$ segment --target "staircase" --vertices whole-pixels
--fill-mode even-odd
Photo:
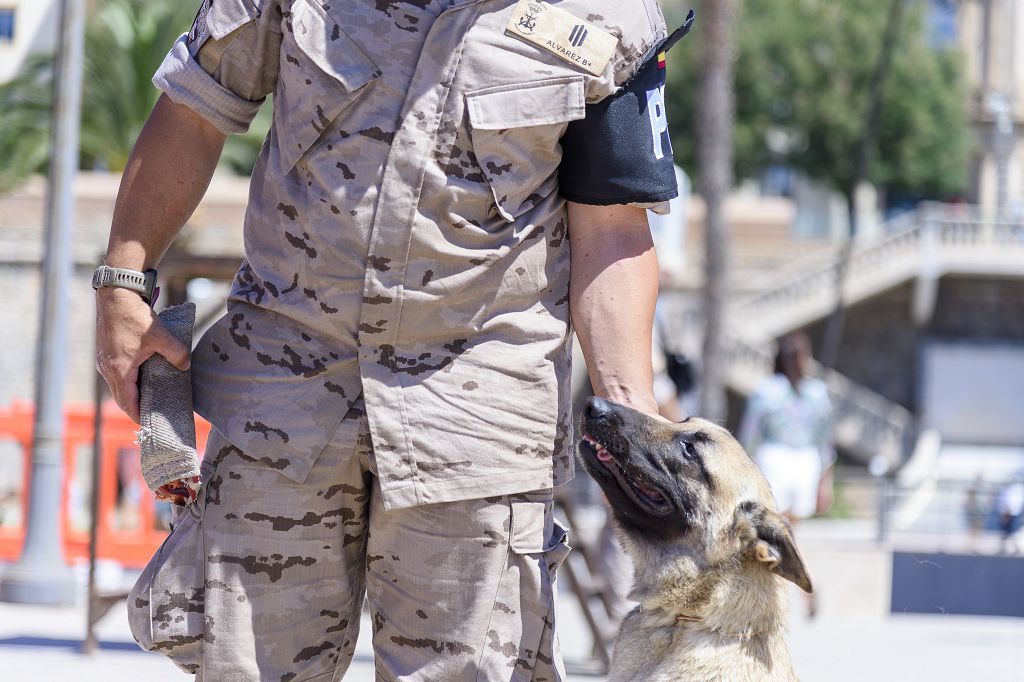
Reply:
[[[984,220],[974,207],[926,205],[887,224],[885,236],[873,242],[854,246],[843,292],[844,305],[852,305],[912,280],[915,285],[914,316],[919,322],[928,318],[936,296],[939,277],[949,274],[976,274],[1024,276],[1024,225]],[[803,274],[783,279],[754,296],[738,301],[727,313],[727,351],[730,388],[747,396],[772,369],[774,338],[827,316],[835,305],[836,261],[807,269],[792,267]],[[839,373],[819,366],[815,373],[826,381],[835,410],[835,444],[849,455],[865,463],[877,455],[885,458],[892,469],[901,465],[912,450],[919,433],[915,418],[909,410],[854,382]]]
[[[1024,275],[1024,225],[984,220],[973,206],[926,205],[920,209],[904,215],[889,223],[884,237],[872,243],[859,245],[852,251],[843,294],[844,304],[852,305],[909,281],[917,281],[923,314],[929,299],[926,291],[943,275],[956,274]],[[746,339],[766,341],[826,316],[835,304],[835,274],[837,262],[833,261],[777,283],[760,293],[738,302],[730,312],[733,320],[743,322],[732,327]]]

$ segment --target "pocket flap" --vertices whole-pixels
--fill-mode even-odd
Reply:
[[[545,523],[548,504],[540,501],[512,501],[511,506],[512,517],[510,539],[510,546],[513,551],[523,554],[540,553],[546,549],[545,542],[548,538],[545,532]]]
[[[287,175],[298,161],[312,149],[331,124],[359,95],[368,84],[383,74],[361,48],[315,0],[295,0],[292,12],[292,39],[302,56],[289,56],[286,45],[279,75],[279,85],[275,96],[274,129],[278,137],[281,171]]]
[[[473,128],[479,130],[494,130],[554,124],[580,119],[585,116],[585,101],[584,80],[582,76],[571,76],[530,83],[498,86],[475,91],[466,95],[469,117]]]
[[[552,553],[562,555],[569,550],[567,541],[568,531],[552,514],[552,502],[525,500],[512,500],[511,505],[511,517],[510,546],[513,551],[520,554]]]
[[[321,6],[312,0],[297,0],[293,6],[292,25],[295,42],[320,69],[340,82],[351,93],[382,74],[375,65],[356,43],[349,37],[335,20],[327,14]]]

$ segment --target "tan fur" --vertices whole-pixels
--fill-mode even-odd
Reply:
[[[679,429],[706,434],[700,453],[711,483],[702,486],[704,508],[701,523],[691,526],[682,537],[661,542],[620,524],[620,537],[636,568],[632,598],[641,604],[625,618],[617,638],[609,678],[611,682],[655,682],[659,681],[702,682],[779,682],[796,680],[785,641],[788,611],[784,577],[810,592],[810,582],[789,531],[777,510],[768,484],[753,462],[727,430],[697,418],[671,425],[645,417],[643,437],[651,440],[643,446],[650,452],[659,439],[671,438]],[[699,621],[677,620],[677,615]]]

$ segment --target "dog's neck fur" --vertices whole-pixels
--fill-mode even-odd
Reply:
[[[674,556],[670,561],[663,557],[652,557],[647,561],[637,561],[636,566],[659,567],[672,566],[670,570],[649,569],[646,574],[637,573],[631,598],[640,604],[623,623],[610,676],[611,681],[674,679],[699,680],[795,680],[784,638],[787,627],[787,597],[784,582],[762,567],[751,562],[724,561],[717,565],[701,565],[696,558]],[[623,650],[648,651],[653,655],[631,659],[618,655]],[[648,643],[639,647],[627,645],[628,640]],[[654,551],[633,546],[632,551]],[[651,652],[651,647],[661,649],[660,653]]]

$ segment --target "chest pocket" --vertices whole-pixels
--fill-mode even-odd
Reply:
[[[537,202],[555,189],[561,154],[559,142],[569,121],[583,118],[585,114],[584,80],[582,76],[569,76],[525,84],[504,85],[467,93],[466,100],[474,154],[493,194],[499,213],[510,222],[523,212],[526,200],[535,194]]]
[[[281,170],[286,175],[317,142],[330,125],[359,95],[369,83],[381,76],[381,71],[330,15],[314,0],[295,0],[292,8],[291,35],[286,35],[281,50],[280,72],[276,96],[274,125],[279,144]]]

